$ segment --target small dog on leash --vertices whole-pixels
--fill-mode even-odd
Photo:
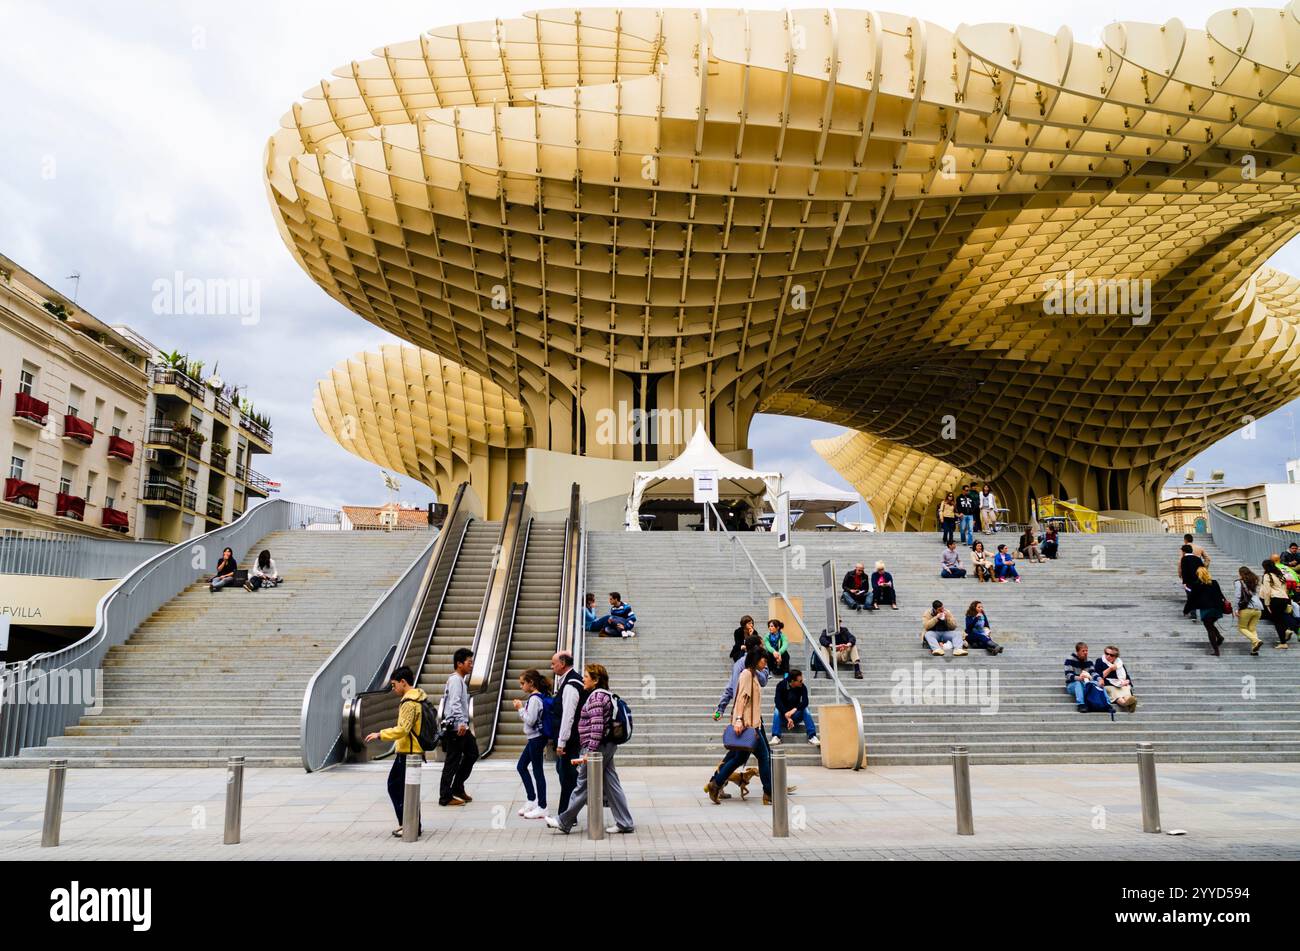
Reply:
[[[748,795],[748,785],[751,779],[758,775],[758,767],[749,767],[745,769],[734,771],[723,785],[734,784],[739,788],[741,799],[745,800]],[[720,798],[728,799],[733,797],[724,790],[720,792]],[[704,792],[708,792],[707,784]]]

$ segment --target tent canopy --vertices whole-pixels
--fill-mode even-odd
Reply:
[[[784,477],[783,490],[789,493],[792,507],[800,509],[807,513],[834,513],[853,506],[860,501],[858,494],[852,490],[836,488],[815,478],[801,470]]]
[[[660,469],[636,473],[625,513],[625,528],[634,531],[640,530],[638,512],[643,501],[654,499],[691,500],[694,495],[694,474],[696,469],[711,469],[716,471],[719,497],[724,500],[745,499],[757,512],[765,500],[775,508],[777,498],[783,489],[781,473],[755,471],[729,459],[718,451],[700,425],[683,452]]]

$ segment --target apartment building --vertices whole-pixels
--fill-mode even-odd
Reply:
[[[187,356],[167,354],[129,327],[118,325],[115,330],[144,350],[148,356],[147,425],[142,439],[144,458],[140,477],[138,515],[142,538],[178,542],[218,528],[242,514],[248,506],[265,498],[279,487],[254,468],[255,456],[271,453],[273,439],[269,421],[254,411],[247,397],[214,375],[203,376],[204,364]]]
[[[0,533],[51,531],[106,537],[139,537],[136,510],[148,394],[147,352],[7,257],[0,255],[0,407],[0,462],[4,467],[4,488],[0,503]]]

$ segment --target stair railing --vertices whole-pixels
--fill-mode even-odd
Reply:
[[[557,653],[569,653],[577,666],[585,626],[585,592],[583,575],[585,538],[579,483],[572,483],[569,512],[566,518],[560,608],[557,631],[556,646]]]
[[[808,669],[816,669],[814,662],[818,642],[813,636],[804,622],[800,613],[796,611],[785,592],[776,590],[770,585],[750,553],[737,534],[727,529],[721,514],[713,503],[706,503],[713,513],[718,534],[730,544],[732,555],[732,569],[735,570],[735,553],[738,548],[748,564],[751,601],[753,597],[755,578],[770,597],[779,597],[784,604],[788,615],[795,620],[803,634],[808,653]],[[835,664],[821,664],[830,678],[838,700],[852,707],[856,732],[856,754],[853,769],[861,769],[865,761],[865,731],[862,708],[859,702],[845,687],[835,670]]]

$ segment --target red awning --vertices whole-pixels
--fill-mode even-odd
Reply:
[[[24,504],[30,503],[33,508],[39,503],[39,485],[14,478],[7,478],[5,482],[4,500],[8,502],[20,502]]]
[[[64,436],[69,437],[85,444],[93,443],[94,431],[92,423],[70,414],[64,414]]]
[[[44,425],[48,416],[48,403],[38,400],[26,393],[18,392],[15,396],[15,405],[14,416]]]
[[[68,494],[58,493],[56,497],[56,515],[74,518],[78,520],[84,520],[85,501],[83,498]]]
[[[117,436],[111,434],[108,438],[108,447],[107,452],[110,457],[113,457],[129,463],[133,460],[134,452],[134,443]]]

